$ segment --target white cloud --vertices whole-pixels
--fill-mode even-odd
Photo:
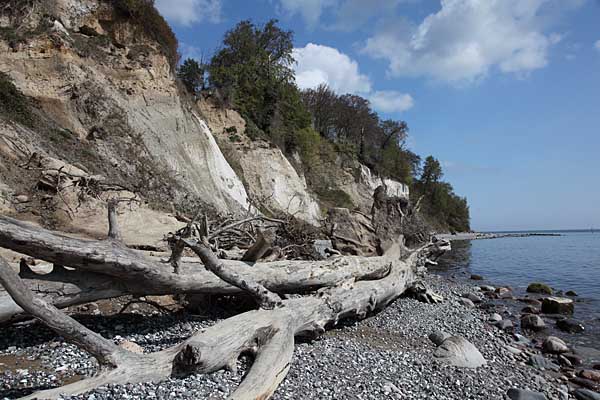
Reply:
[[[408,94],[392,90],[376,91],[372,90],[372,83],[368,76],[360,73],[358,63],[347,55],[332,47],[310,43],[302,48],[294,48],[293,55],[297,62],[294,67],[298,86],[302,89],[314,88],[321,84],[326,84],[339,95],[348,93],[357,94],[369,99],[374,109],[383,112],[390,113],[406,111],[412,107],[414,103],[413,98]]]
[[[155,4],[160,13],[171,23],[188,26],[195,22],[208,21],[214,23],[220,22],[221,18],[221,0],[156,0]]]
[[[198,61],[206,61],[202,60],[203,56],[202,50],[197,47],[184,42],[179,42],[179,51],[181,54],[181,59],[182,61],[188,58],[192,58]]]
[[[293,55],[297,63],[295,66],[296,80],[299,87],[303,89],[308,88],[313,88],[322,83],[326,83],[335,91],[339,93],[367,93],[371,91],[371,83],[369,77],[360,73],[358,63],[336,49],[331,47],[310,43],[302,48],[294,48]]]
[[[392,90],[388,91],[375,91],[368,97],[374,109],[387,113],[402,112],[407,110],[413,107],[414,101],[411,95]]]
[[[543,30],[545,21],[542,8],[545,4],[554,3],[560,0],[441,0],[441,8],[438,12],[428,15],[416,26],[404,20],[396,19],[367,40],[363,51],[374,57],[387,60],[389,64],[388,72],[390,76],[426,76],[438,80],[457,83],[484,78],[493,67],[504,73],[525,73],[547,66],[549,48],[561,40],[562,36],[555,33],[546,34]],[[575,6],[582,0],[570,0],[569,6]]]
[[[594,46],[596,50],[600,51],[600,40],[599,40],[595,42]]]

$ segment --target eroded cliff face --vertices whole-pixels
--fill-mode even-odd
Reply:
[[[160,50],[158,44],[126,21],[117,18],[110,2],[98,0],[34,0],[34,11],[21,20],[22,16],[6,14],[0,18],[0,25],[7,31],[16,30],[19,40],[10,40],[6,36],[0,42],[0,70],[6,72],[21,91],[36,102],[43,118],[49,119],[47,130],[34,127],[27,129],[14,123],[3,123],[1,135],[8,152],[22,156],[36,152],[42,152],[81,166],[89,171],[122,181],[132,187],[146,193],[159,193],[153,203],[169,210],[173,203],[195,198],[221,212],[242,212],[248,208],[248,196],[241,181],[225,159],[206,124],[199,116],[192,102],[186,100],[177,86],[169,60]],[[11,162],[4,156],[4,164]]]
[[[238,174],[243,180],[250,197],[256,205],[270,211],[289,213],[303,220],[316,225],[322,223],[324,206],[316,194],[311,191],[304,176],[299,172],[279,149],[262,140],[251,140],[245,133],[245,120],[233,110],[217,106],[209,99],[202,99],[196,103],[198,108],[217,138],[222,150]],[[341,192],[350,199],[352,206],[364,212],[370,212],[375,189],[382,184],[386,185],[388,195],[409,198],[408,186],[390,179],[382,179],[373,174],[368,167],[358,163],[351,168],[343,168],[340,161],[327,171],[328,176],[323,176],[323,180],[331,182],[329,190]],[[297,159],[293,161],[299,165],[303,162]]]
[[[274,214],[283,213],[293,215],[297,218],[314,225],[320,225],[322,217],[320,207],[314,195],[309,192],[305,179],[295,169],[279,148],[273,146],[262,140],[252,140],[245,135],[245,121],[236,111],[216,106],[208,100],[202,100],[196,103],[199,109],[217,138],[221,148],[236,171],[243,180],[252,202],[261,210]]]

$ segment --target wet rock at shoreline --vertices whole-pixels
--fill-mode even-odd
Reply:
[[[537,283],[532,283],[528,286],[526,290],[528,293],[532,293],[543,294],[552,295],[553,293],[552,288],[549,286],[543,283],[535,282]]]
[[[592,391],[588,389],[578,389],[574,391],[574,395],[577,400],[600,400],[600,394]]]
[[[587,379],[596,382],[600,382],[600,371],[590,370],[582,370],[579,372],[579,376],[585,379]]]
[[[472,274],[470,277],[471,280],[484,280],[483,276],[476,274]]]
[[[488,320],[492,323],[496,323],[503,320],[501,319],[503,319],[501,315],[497,313],[493,313],[489,316]]]
[[[537,354],[534,354],[529,357],[528,364],[537,369],[546,370],[559,371],[560,367],[556,364],[550,360],[541,355]]]
[[[576,297],[579,295],[575,292],[576,291],[570,290],[566,292],[565,293],[566,296]]]
[[[541,308],[542,304],[543,303],[539,300],[533,298],[525,297],[523,298],[519,298],[519,301],[526,303],[531,306],[538,308]]]
[[[583,359],[577,355],[572,353],[566,353],[562,354],[562,356],[569,360],[573,366],[575,366],[583,364]]]
[[[572,382],[584,388],[596,391],[600,390],[600,386],[598,383],[591,380],[580,377],[575,377],[571,379],[571,383]]]
[[[533,314],[527,314],[522,316],[520,321],[522,330],[523,329],[536,331],[540,331],[546,329],[546,325],[544,321],[540,316]]]
[[[564,318],[556,321],[556,327],[565,332],[572,333],[580,333],[584,331],[585,329],[584,325],[580,322],[576,320],[572,319]]]
[[[473,344],[461,336],[452,336],[444,341],[434,352],[434,356],[441,361],[457,367],[472,368],[476,368],[485,365],[486,361],[483,356]]]
[[[504,319],[494,324],[501,330],[511,332],[514,330],[514,325],[511,320]]]
[[[495,292],[497,293],[500,298],[507,298],[512,297],[512,291],[510,288],[504,287],[498,287]]]
[[[540,309],[536,307],[530,305],[525,307],[521,310],[522,313],[527,314],[538,314],[540,313]]]
[[[545,352],[554,354],[567,353],[569,349],[566,343],[561,339],[557,337],[553,336],[548,336],[544,341],[542,347]]]
[[[543,393],[537,392],[521,389],[512,388],[507,391],[507,396],[512,400],[547,400],[547,397]]]
[[[493,292],[497,289],[495,287],[486,285],[482,285],[484,286],[480,286],[480,290],[483,292]]]
[[[549,297],[542,300],[542,312],[548,314],[574,314],[574,303],[572,299],[565,298],[559,297]]]

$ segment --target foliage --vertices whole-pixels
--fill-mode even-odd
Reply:
[[[254,137],[265,136],[285,150],[291,151],[296,144],[294,135],[297,131],[310,126],[310,116],[302,105],[299,93],[295,83],[292,67],[293,33],[278,28],[276,20],[271,20],[263,26],[258,26],[249,21],[241,21],[236,27],[225,34],[222,48],[212,59],[209,66],[210,85],[225,96],[231,105],[246,119],[249,129],[249,135]]]
[[[348,94],[338,95],[325,85],[321,85],[314,89],[306,90],[302,92],[303,103],[311,113],[315,129],[324,137],[342,146],[351,146],[357,151],[356,156],[359,161],[367,165],[377,173],[409,184],[416,173],[421,160],[417,155],[405,148],[405,143],[408,136],[408,126],[405,121],[381,120],[377,113],[372,110],[369,101],[357,95]]]
[[[154,0],[112,0],[117,15],[127,19],[136,24],[143,29],[144,33],[159,44],[163,52],[168,59],[172,68],[175,68],[179,59],[178,51],[178,42],[176,37],[169,25],[154,6]]]
[[[431,156],[428,156],[425,161],[422,174],[418,181],[414,183],[412,193],[415,198],[423,196],[423,211],[430,221],[440,229],[448,229],[455,232],[465,232],[470,231],[470,217],[468,204],[466,198],[457,196],[454,192],[452,186],[448,183],[441,180],[443,173],[441,165],[438,160]]]
[[[191,58],[187,58],[178,68],[177,75],[180,80],[191,94],[196,94],[205,88],[205,65]]]
[[[28,126],[32,126],[35,121],[35,117],[31,110],[29,100],[14,84],[9,75],[3,72],[0,72],[0,114],[5,118],[22,124]]]

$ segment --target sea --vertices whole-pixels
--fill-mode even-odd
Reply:
[[[440,258],[438,266],[430,268],[430,272],[442,275],[450,279],[468,280],[473,273],[484,277],[485,281],[470,281],[473,285],[482,284],[511,287],[516,297],[527,295],[526,288],[532,282],[544,282],[560,293],[572,290],[577,293],[574,318],[583,323],[586,330],[580,334],[568,334],[557,331],[553,328],[555,322],[545,318],[550,328],[549,333],[558,335],[573,344],[589,347],[600,350],[600,232],[589,230],[570,230],[566,231],[536,231],[511,233],[555,233],[561,236],[545,236],[511,237],[452,242],[452,250]],[[514,300],[510,306],[515,312],[515,321],[518,326],[517,311],[526,305]]]

